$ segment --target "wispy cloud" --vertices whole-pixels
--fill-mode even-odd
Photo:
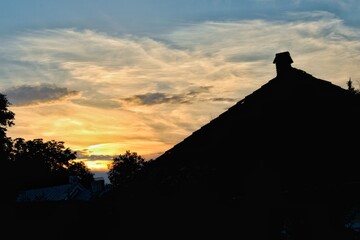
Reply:
[[[337,84],[342,85],[347,77],[351,75],[360,78],[354,64],[359,62],[360,32],[357,28],[347,27],[341,20],[329,12],[311,12],[293,13],[291,21],[276,21],[254,20],[231,22],[208,22],[200,25],[196,25],[173,32],[170,36],[171,40],[180,48],[190,49],[201,55],[210,57],[213,61],[217,61],[222,67],[229,66],[233,62],[237,63],[237,70],[244,70],[243,64],[247,64],[246,75],[261,79],[272,74],[271,62],[275,53],[286,50],[290,51],[295,60],[294,65],[312,73],[319,77],[326,78]]]

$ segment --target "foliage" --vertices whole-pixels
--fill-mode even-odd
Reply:
[[[94,180],[94,175],[90,170],[85,164],[84,162],[80,161],[81,162],[70,161],[68,168],[67,168],[69,176],[76,176],[78,177],[80,182],[86,187],[90,187],[90,183]]]
[[[117,157],[113,158],[113,161],[107,174],[109,179],[111,183],[114,188],[127,187],[136,180],[141,172],[145,165],[145,160],[139,155],[135,152],[130,152],[132,151],[128,150],[123,155],[121,154]]]
[[[348,90],[352,93],[356,94],[360,94],[360,90],[359,89],[355,89],[353,86],[353,83],[350,77],[349,80],[347,82]]]
[[[6,133],[7,127],[10,127],[14,125],[14,120],[15,114],[8,109],[10,105],[9,101],[7,100],[6,96],[0,93],[0,154],[1,164],[6,164],[6,162],[2,162],[8,160],[9,154],[11,150],[11,138],[6,137]]]
[[[37,139],[25,141],[23,138],[16,138],[13,143],[13,149],[11,158],[12,162],[13,175],[18,183],[19,188],[23,188],[47,185],[51,185],[63,183],[67,183],[70,175],[78,176],[80,180],[92,178],[92,175],[83,163],[75,163],[72,161],[76,159],[76,152],[74,152],[64,146],[64,142],[52,140],[45,142],[41,139]]]
[[[14,121],[15,114],[9,110],[8,109],[9,105],[10,107],[10,102],[7,100],[6,96],[0,93],[0,128],[2,131],[6,131],[6,127],[10,127],[15,124],[14,123],[13,119]]]
[[[69,166],[69,161],[76,159],[76,153],[71,151],[68,147],[65,150],[64,142],[58,142],[54,140],[44,142],[43,139],[37,139],[26,141],[22,138],[18,138],[14,140],[14,157],[16,162],[24,162],[28,161],[28,164],[39,164],[51,172],[56,171]]]

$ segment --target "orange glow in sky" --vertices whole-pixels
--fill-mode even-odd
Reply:
[[[88,0],[99,6],[95,9],[86,9],[93,13],[79,23],[76,9],[83,9],[75,1],[61,9],[67,9],[66,14],[76,14],[68,21],[59,14],[42,13],[44,18],[33,22],[33,15],[43,8],[53,12],[52,1],[35,10],[31,4],[22,5],[7,1],[11,14],[0,14],[0,18],[14,16],[14,24],[0,31],[0,61],[2,65],[0,73],[0,92],[6,95],[11,104],[9,109],[15,113],[15,125],[7,129],[7,135],[13,139],[19,137],[29,140],[41,138],[45,141],[63,141],[65,146],[78,153],[78,160],[83,160],[91,170],[105,170],[112,158],[129,151],[136,152],[147,160],[156,158],[226,110],[276,76],[276,71],[273,62],[275,52],[290,51],[294,62],[292,66],[306,71],[319,78],[328,80],[344,88],[350,76],[356,85],[360,79],[360,30],[340,19],[359,15],[328,12],[329,7],[311,11],[296,13],[292,12],[275,14],[272,6],[268,15],[263,15],[264,8],[260,8],[258,15],[254,6],[249,13],[239,1],[210,1],[214,2],[227,2],[228,6],[222,9],[225,22],[217,18],[212,21],[195,20],[190,17],[177,15],[178,22],[156,6],[152,12],[132,16],[135,11],[124,11],[126,6],[115,1],[107,11],[102,12],[101,2]],[[191,1],[203,7],[186,8],[186,11],[205,9],[212,5],[202,1]],[[231,6],[244,11],[242,16],[225,17],[235,12]],[[295,4],[309,4],[304,1],[288,1],[289,11],[297,8],[289,7]],[[357,3],[348,0],[348,11],[356,9]],[[159,18],[164,18],[163,24],[152,33],[151,28],[160,22]],[[19,21],[27,16],[25,29],[20,28]],[[172,9],[173,15],[182,13],[177,9]],[[180,1],[176,1],[179,8],[186,6]],[[138,1],[128,1],[134,8]],[[153,13],[156,18],[150,19],[147,14]],[[212,8],[208,19],[215,15]],[[250,18],[242,17],[254,12]],[[261,1],[266,5],[273,1]],[[119,21],[107,23],[113,18]],[[3,24],[12,23],[4,19]],[[52,21],[46,19],[60,17]],[[269,19],[279,15],[279,19]],[[313,59],[317,59],[317,63],[313,65]],[[100,11],[105,14],[96,15]],[[336,1],[330,1],[337,6]],[[87,11],[82,11],[85,17]]]
[[[83,161],[87,167],[93,171],[100,171],[105,172],[109,171],[109,166],[111,165],[112,161],[113,160],[87,160],[89,161],[82,159],[84,160],[75,160],[78,161]]]

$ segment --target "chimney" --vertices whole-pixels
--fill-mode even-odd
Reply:
[[[288,51],[283,52],[277,53],[276,53],[273,63],[276,64],[276,69],[278,77],[279,76],[283,75],[289,72],[291,68],[291,63],[292,65],[293,61]]]

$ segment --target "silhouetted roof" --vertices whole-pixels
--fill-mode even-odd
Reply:
[[[85,188],[79,183],[66,184],[62,185],[43,188],[33,189],[22,191],[17,198],[17,202],[27,202],[48,201],[57,201],[80,200],[90,200],[92,196],[90,191]]]
[[[302,70],[290,67],[290,71],[286,75],[276,76],[258,89],[241,100],[227,110],[180,142],[153,161],[154,174],[153,178],[161,184],[185,185],[189,188],[199,185],[212,191],[240,191],[244,186],[244,179],[251,176],[261,165],[266,173],[260,175],[268,182],[274,181],[281,185],[292,186],[324,181],[341,181],[358,175],[349,173],[356,167],[350,167],[356,157],[350,149],[357,149],[356,144],[351,139],[360,133],[358,129],[348,130],[349,125],[360,120],[360,106],[359,97],[352,94],[347,90],[328,81],[317,78]],[[288,52],[277,54],[276,61],[284,56],[292,61]]]

